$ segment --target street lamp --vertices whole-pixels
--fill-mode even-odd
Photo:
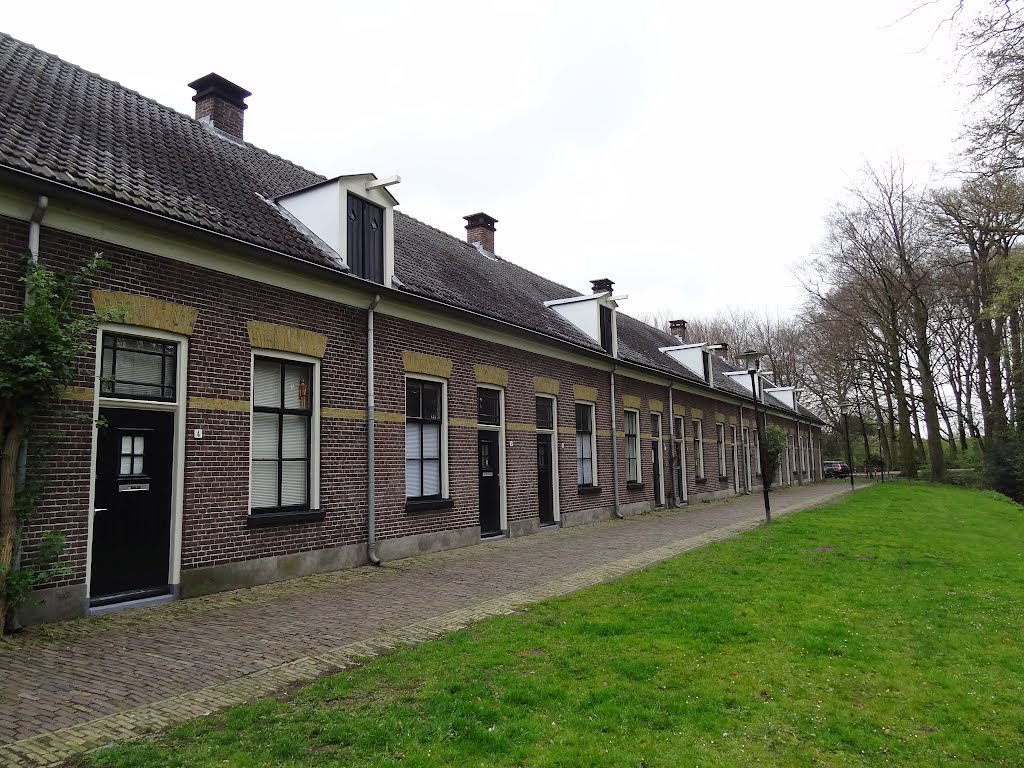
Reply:
[[[755,405],[755,421],[758,432],[758,456],[762,477],[762,488],[766,522],[771,523],[771,515],[768,486],[765,477],[765,469],[766,465],[764,450],[766,434],[766,419],[763,411],[760,407],[760,399],[758,395],[757,376],[760,366],[760,360],[766,354],[752,349],[736,356],[739,360],[744,360],[751,380],[751,389]]]
[[[847,450],[848,462],[850,470],[850,475],[851,489],[855,488],[853,475],[852,454],[849,429],[849,414],[854,404],[847,402],[841,402],[839,406],[844,419],[845,434]]]
[[[861,402],[857,401],[856,405],[862,430],[862,434],[865,452],[865,472],[867,477],[869,473],[872,479],[874,478],[873,472],[873,468],[871,464],[871,457],[868,438],[866,431],[866,427],[862,411]]]

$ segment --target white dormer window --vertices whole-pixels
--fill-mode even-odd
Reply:
[[[399,203],[386,188],[401,181],[398,176],[379,180],[373,173],[342,176],[277,198],[276,203],[310,233],[356,276],[379,284],[389,284],[394,273],[394,207]]]
[[[801,390],[796,387],[767,387],[763,388],[763,392],[769,393],[775,398],[791,409],[797,411],[797,395]]]
[[[704,342],[700,343],[686,344],[659,348],[659,351],[667,355],[703,379],[709,386],[713,386],[713,371],[711,357],[712,346]]]
[[[545,306],[553,310],[599,344],[609,354],[617,357],[617,303],[610,292],[600,294],[587,295],[543,302]],[[620,299],[626,297],[615,297]]]

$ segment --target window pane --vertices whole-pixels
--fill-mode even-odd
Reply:
[[[133,448],[132,453],[139,455],[145,454],[145,435],[136,435],[133,439]]]
[[[582,462],[582,479],[581,484],[586,485],[593,485],[593,463],[591,459],[584,459]]]
[[[133,452],[132,447],[133,441],[132,436],[126,435],[121,437],[121,454],[132,454]]]
[[[284,461],[282,467],[281,506],[305,504],[307,500],[308,461]]]
[[[420,423],[416,422],[407,422],[406,427],[406,460],[421,459],[421,437],[422,427]]]
[[[425,459],[440,459],[440,424],[428,424],[422,425],[423,438],[422,449],[422,457]]]
[[[253,412],[252,417],[252,450],[254,459],[278,459],[278,415],[265,413]]]
[[[433,383],[424,382],[422,386],[422,419],[440,421],[441,419],[441,384]]]
[[[478,388],[478,422],[483,424],[492,425],[500,425],[500,392],[496,390],[485,388]]]
[[[553,429],[553,399],[539,396],[536,400],[536,421],[538,429]]]
[[[132,474],[142,474],[144,470],[144,458],[141,454],[137,456],[133,457],[132,464]]]
[[[656,415],[651,415],[651,429],[652,439],[656,440],[659,439],[661,430],[661,423],[660,416]]]
[[[421,413],[421,388],[419,382],[411,380],[407,380],[406,392],[407,408],[406,412],[408,417],[419,418]]]
[[[293,415],[283,415],[282,436],[282,459],[292,459],[307,458],[309,431],[309,418],[305,416]]]
[[[417,497],[422,495],[422,489],[420,477],[420,469],[421,463],[417,460],[407,459],[406,464],[406,497]]]
[[[281,371],[280,363],[264,359],[257,358],[254,363],[254,402],[255,406],[274,407],[281,407],[281,385],[280,381]]]
[[[126,475],[131,474],[131,467],[132,457],[129,455],[124,455],[120,457],[120,464],[119,473],[122,475]]]
[[[441,491],[440,478],[440,462],[437,460],[424,460],[423,465],[423,482],[422,495],[426,496],[439,495]]]
[[[635,435],[637,432],[637,413],[632,411],[625,411],[625,433],[628,435]]]
[[[310,409],[312,390],[311,367],[304,365],[290,365],[285,365],[285,382],[284,407],[292,409]]]
[[[278,506],[278,497],[277,493],[278,483],[278,461],[253,461],[252,466],[252,508],[274,507]]]
[[[576,411],[577,432],[584,432],[588,433],[592,431],[592,416],[593,410],[591,406],[586,404],[576,404]]]

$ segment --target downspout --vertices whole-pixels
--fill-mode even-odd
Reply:
[[[674,430],[675,417],[674,410],[672,382],[669,381],[668,388],[669,392],[668,403],[668,409],[670,432],[670,464],[672,471],[673,503],[674,507],[680,507],[680,491],[679,484],[677,480],[682,473],[677,469],[676,436]]]
[[[28,247],[31,260],[33,264],[37,263],[39,258],[39,250],[41,222],[48,208],[48,197],[40,195],[29,222],[29,230]],[[16,490],[22,489],[25,483],[27,468],[27,453],[28,443],[26,439],[22,444],[18,459],[16,473]],[[11,562],[11,573],[20,571],[22,552],[21,524],[19,520],[16,533]],[[12,614],[8,630],[12,632],[20,631],[21,625],[15,610]],[[30,289],[26,286],[25,301],[26,306],[30,304],[32,300]]]
[[[615,517],[622,520],[624,517],[620,509],[618,454],[616,427],[616,417],[615,370],[614,365],[610,375],[611,415],[611,424],[613,479],[613,485],[614,495],[613,508]]]
[[[376,294],[367,309],[367,449],[368,528],[367,557],[371,565],[380,566],[382,562],[377,553],[375,509],[375,415],[374,376],[374,311],[381,300],[381,296]]]

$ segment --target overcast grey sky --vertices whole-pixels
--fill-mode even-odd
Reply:
[[[823,218],[863,164],[903,155],[912,173],[923,179],[948,158],[962,123],[966,92],[957,86],[950,33],[938,27],[943,8],[928,8],[896,24],[907,8],[901,0],[697,3],[683,2],[433,2],[237,3],[183,1],[170,4],[83,2],[8,3],[0,20],[0,29],[190,115],[194,111],[188,82],[213,70],[253,92],[246,115],[246,140],[327,176],[367,171],[404,178],[393,190],[403,212],[464,238],[463,215],[481,210],[499,219],[495,244],[499,255],[581,291],[589,291],[589,279],[609,276],[630,299],[621,306],[631,314],[667,309],[686,319],[730,305],[787,310],[802,298],[791,270],[821,240]]]

